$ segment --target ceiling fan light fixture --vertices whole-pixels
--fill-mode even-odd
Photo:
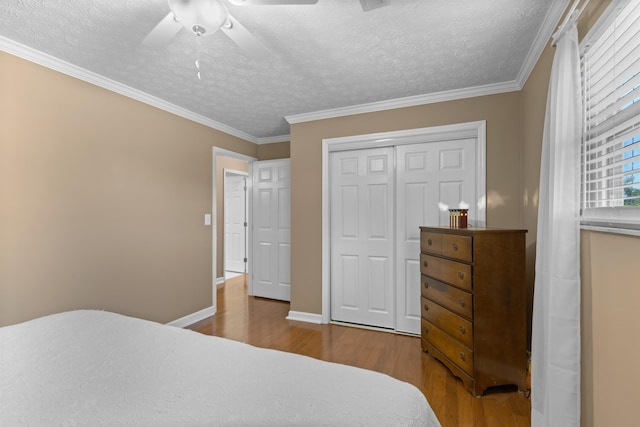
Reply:
[[[222,3],[218,0],[168,0],[168,4],[176,19],[179,22],[186,28],[198,36],[214,34],[228,19],[228,12]]]
[[[247,56],[260,59],[265,58],[269,53],[268,49],[245,27],[229,13],[226,7],[226,2],[256,5],[308,5],[315,4],[319,0],[234,0],[197,0],[167,0],[170,11],[147,35],[143,40],[141,44],[152,47],[157,47],[166,45],[183,27],[198,37],[204,35],[210,35],[221,29],[232,41],[240,47]]]
[[[360,0],[361,6],[363,10],[364,11],[368,11],[382,7],[390,5],[390,0]]]
[[[232,4],[238,6],[250,6],[257,5],[261,6],[268,5],[311,5],[316,4],[319,0],[227,0]]]
[[[200,27],[202,26],[196,24],[192,27],[192,31],[198,36],[201,36],[206,34],[206,30],[204,27]]]

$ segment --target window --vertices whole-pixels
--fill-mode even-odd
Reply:
[[[582,72],[583,77],[585,123],[582,153],[582,223],[588,225],[640,229],[640,1],[614,2],[610,8],[583,41]]]

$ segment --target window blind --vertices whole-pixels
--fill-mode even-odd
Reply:
[[[631,1],[622,9],[618,10],[613,19],[583,53],[582,64],[585,116],[585,125],[582,152],[582,222],[606,223],[612,227],[621,224],[636,223],[640,227],[640,2]]]

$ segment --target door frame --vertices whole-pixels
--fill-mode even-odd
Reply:
[[[249,186],[248,182],[249,176],[248,172],[241,171],[228,168],[223,168],[223,198],[226,193],[226,190],[228,175],[241,176],[245,178],[244,205],[244,222],[249,224]],[[244,241],[244,257],[248,259],[249,225],[245,226]],[[223,222],[223,251],[226,251],[227,246],[226,235],[226,223]],[[223,254],[223,278],[226,278],[225,274],[226,272],[226,258]],[[245,273],[248,273],[248,260],[245,264]],[[226,205],[223,200],[223,209],[226,209]],[[223,210],[223,217],[225,212]]]
[[[248,162],[249,164],[248,192],[250,193],[251,189],[252,165],[256,158],[219,147],[214,146],[212,149],[212,204],[211,208],[212,216],[211,227],[212,225],[212,302],[213,314],[217,313],[217,287],[218,283],[217,272],[217,220],[218,216],[217,209],[217,167],[216,156],[221,155]],[[248,234],[249,243],[248,247],[249,253],[247,267],[247,274],[251,277],[251,244],[253,237],[251,227],[249,227]],[[251,215],[251,197],[248,197],[248,211]],[[222,280],[220,283],[224,283],[224,270]]]
[[[439,126],[386,132],[334,138],[327,138],[322,140],[322,280],[322,306],[321,323],[327,323],[331,322],[330,315],[331,304],[330,293],[330,219],[329,152],[338,151],[413,144],[446,140],[476,138],[476,189],[478,212],[478,216],[475,220],[477,226],[484,226],[486,222],[486,120]]]

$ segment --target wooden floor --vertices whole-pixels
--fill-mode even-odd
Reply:
[[[337,325],[318,325],[302,322],[285,320],[289,310],[289,303],[247,296],[246,279],[244,275],[226,281],[224,286],[218,289],[218,310],[216,315],[188,327],[205,334],[220,336],[258,346],[301,354],[328,361],[340,363],[378,371],[415,385],[423,392],[441,423],[443,427],[473,426],[530,427],[530,402],[523,394],[516,391],[492,390],[481,398],[473,397],[463,386],[444,366],[427,354],[421,351],[419,338],[390,333]]]

